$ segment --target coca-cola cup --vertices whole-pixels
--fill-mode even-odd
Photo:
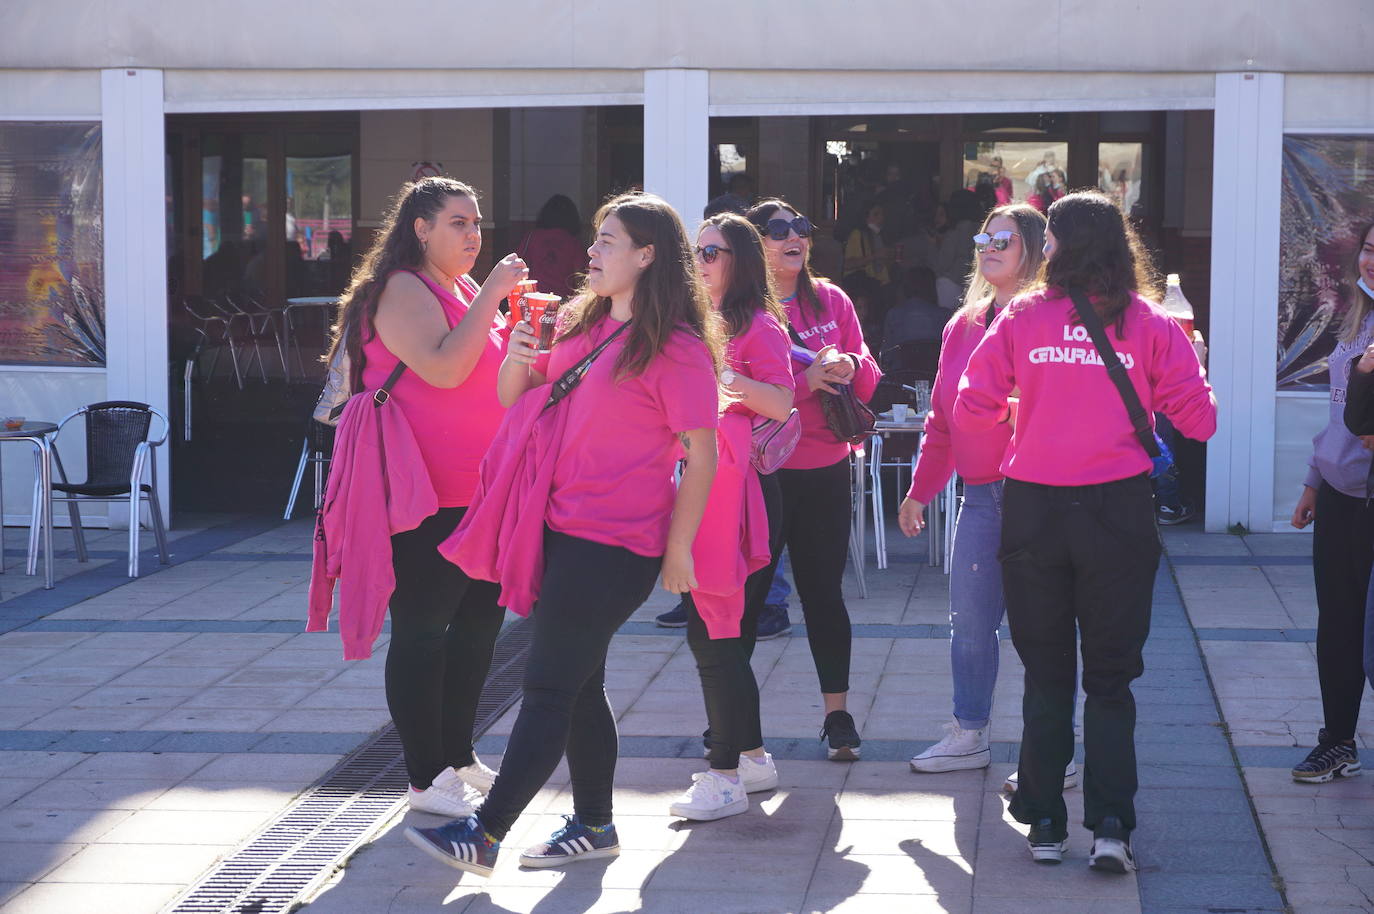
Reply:
[[[523,295],[521,301],[524,319],[535,332],[538,342],[538,352],[543,353],[550,352],[553,342],[557,313],[561,300],[559,296],[549,293],[532,292]]]
[[[537,290],[537,281],[533,279],[523,279],[517,281],[508,296],[508,324],[512,327],[521,320],[521,316],[523,312],[521,300],[524,296]]]

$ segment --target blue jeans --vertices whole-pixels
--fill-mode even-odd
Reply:
[[[965,729],[977,729],[988,725],[999,665],[998,629],[1005,613],[1001,566],[998,558],[1003,512],[1003,481],[981,485],[965,484],[963,503],[956,520],[950,574],[951,664],[953,676],[953,703],[955,720]]]
[[[1159,505],[1176,510],[1182,508],[1179,473],[1176,461],[1166,472],[1152,480],[1156,497]],[[1164,414],[1158,412],[1155,416],[1155,429],[1158,436],[1171,450],[1176,452],[1177,433],[1173,425]]]
[[[778,562],[768,593],[764,602],[766,606],[779,606],[786,609],[791,588],[786,578],[788,567],[788,557],[785,551]]]

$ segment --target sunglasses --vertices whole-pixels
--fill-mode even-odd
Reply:
[[[799,216],[790,221],[779,218],[769,220],[765,225],[755,225],[762,234],[776,241],[781,241],[787,239],[791,231],[795,231],[798,237],[805,238],[812,234],[813,226],[806,217]]]
[[[694,254],[706,264],[713,264],[722,253],[732,253],[731,249],[712,244],[704,246],[697,246]]]
[[[1019,236],[1019,233],[1004,230],[991,235],[984,233],[979,233],[973,237],[976,252],[981,254],[989,249],[1000,252],[1006,250],[1013,236]]]

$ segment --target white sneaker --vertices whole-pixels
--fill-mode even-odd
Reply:
[[[987,767],[990,763],[990,750],[987,726],[973,730],[965,729],[955,720],[946,726],[947,733],[940,741],[910,760],[910,767],[914,772],[931,773]]]
[[[749,805],[743,781],[733,783],[724,777],[712,771],[693,773],[693,785],[670,806],[670,815],[697,821],[710,821],[746,812]]]
[[[765,752],[762,759],[758,760],[746,755],[740,754],[738,771],[746,793],[752,793],[776,789],[779,783],[778,773],[773,758],[770,753]]]
[[[1136,868],[1129,842],[1120,839],[1103,837],[1094,839],[1089,859],[1089,866],[1095,870],[1117,874],[1129,873]]]
[[[470,765],[456,769],[457,776],[470,786],[484,795],[490,791],[496,777],[497,772],[485,765],[474,753],[473,761]]]
[[[1075,763],[1071,761],[1065,770],[1063,789],[1067,790],[1079,785],[1079,773]],[[1017,791],[1019,784],[1019,771],[1014,771],[1004,780],[1003,791],[1009,794],[1013,794]]]
[[[436,776],[430,787],[422,791],[411,788],[408,792],[409,805],[412,810],[446,816],[450,818],[464,818],[472,815],[475,808],[482,800],[481,794],[465,783],[453,768],[449,767]]]

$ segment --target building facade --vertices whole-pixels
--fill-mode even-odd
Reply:
[[[1116,192],[1191,299],[1210,346],[1210,374],[1222,407],[1220,429],[1194,467],[1208,529],[1282,530],[1299,492],[1311,437],[1326,419],[1324,354],[1349,292],[1342,269],[1357,223],[1374,215],[1374,73],[1369,72],[1364,4],[1202,0],[1060,6],[1037,17],[886,0],[738,5],[728,11],[616,1],[471,2],[452,10],[418,2],[273,4],[255,0],[219,7],[134,0],[115,5],[19,0],[0,35],[0,412],[48,418],[100,399],[144,400],[173,415],[170,473],[160,476],[168,509],[220,508],[205,491],[241,501],[291,475],[327,316],[296,306],[286,338],[246,312],[335,295],[397,186],[431,168],[478,186],[492,228],[484,255],[518,249],[545,199],[558,192],[575,201],[585,221],[604,194],[636,185],[663,195],[690,219],[740,171],[763,193],[787,196],[821,224],[816,253],[825,272],[842,271],[832,228],[895,167],[906,199],[931,212],[952,193],[1001,168],[1019,199],[1040,171],[1059,169],[1068,185]],[[210,358],[216,306],[238,308],[239,349]],[[4,483],[9,505],[25,505],[28,478],[12,472]],[[79,464],[79,441],[63,438],[63,457]]]

